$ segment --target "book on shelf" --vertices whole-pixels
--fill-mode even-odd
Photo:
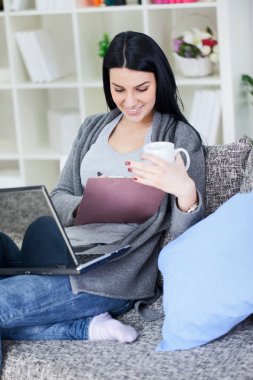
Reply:
[[[205,143],[209,145],[213,145],[217,143],[218,130],[220,126],[221,112],[221,95],[220,90],[197,90],[194,94],[190,114],[188,119],[191,125],[199,132]]]
[[[33,43],[32,45],[34,48],[34,53],[37,57],[40,63],[41,70],[42,70],[45,81],[47,82],[59,79],[67,75],[67,72],[65,71],[63,63],[57,50],[57,46],[54,44],[52,39],[50,35],[45,29],[40,29],[29,32],[32,38]]]
[[[16,11],[30,9],[34,7],[34,0],[12,0],[11,5],[11,11]]]
[[[76,136],[80,125],[80,114],[78,109],[72,108],[67,108],[65,109],[49,109],[47,112],[48,127],[49,135],[49,142],[51,147],[62,154],[66,156],[69,152]]]
[[[68,73],[64,66],[64,62],[61,58],[56,45],[53,40],[48,31],[44,29],[37,29],[37,30],[17,32],[16,34],[16,38],[20,52],[26,67],[29,76],[32,82],[48,82],[60,79],[68,74]]]
[[[21,32],[16,32],[15,36],[18,47],[29,77],[32,82],[37,82],[36,65],[35,63],[34,65],[34,59],[32,50],[28,40],[26,32],[23,32],[19,31]]]

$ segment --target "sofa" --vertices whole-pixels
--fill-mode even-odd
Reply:
[[[130,379],[147,380],[151,379],[190,380],[253,379],[253,317],[249,317],[237,325],[227,334],[205,345],[188,350],[165,352],[157,352],[156,347],[161,340],[162,334],[163,317],[151,322],[144,321],[133,309],[118,319],[135,327],[139,334],[138,340],[131,344],[122,344],[115,342],[59,341],[3,341],[3,366],[1,380],[25,380],[29,379],[52,380],[89,380]],[[250,174],[252,176],[253,157],[251,141],[247,138],[242,138],[235,143],[205,147],[206,167],[206,193],[205,198],[207,215],[211,214],[223,203],[237,192],[251,190]],[[163,298],[161,296],[151,307],[162,314],[163,310]],[[168,230],[165,239],[166,244],[171,237]]]

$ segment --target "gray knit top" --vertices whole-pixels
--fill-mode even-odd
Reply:
[[[84,157],[81,163],[80,171],[80,175],[82,186],[85,188],[88,178],[97,176],[98,171],[104,175],[109,176],[118,176],[131,177],[131,175],[128,171],[124,161],[129,160],[140,161],[140,156],[142,152],[142,147],[138,148],[126,153],[121,153],[115,150],[109,143],[109,138],[113,130],[119,122],[122,117],[122,113],[105,126],[105,127]],[[71,242],[72,246],[83,246],[96,243],[101,244],[112,244],[122,239],[133,231],[137,225],[136,223],[102,223],[95,223],[75,226],[65,227],[65,230]],[[151,140],[151,126],[145,136],[145,143],[149,143]],[[75,288],[76,276],[70,276],[71,282]]]
[[[71,276],[72,291],[76,293],[83,291],[110,297],[135,300],[149,298],[154,296],[157,273],[157,261],[161,243],[162,233],[169,228],[174,238],[204,217],[203,195],[205,184],[205,167],[203,150],[196,133],[190,126],[181,122],[177,123],[175,133],[172,135],[172,127],[175,122],[174,118],[169,115],[156,112],[153,119],[151,141],[173,141],[177,147],[182,147],[188,150],[191,160],[191,164],[188,172],[195,182],[198,190],[199,200],[199,207],[191,213],[182,212],[177,208],[175,197],[168,194],[164,199],[158,212],[144,223],[135,226],[127,235],[123,234],[119,244],[130,244],[131,248],[124,257],[104,265],[84,274]],[[73,226],[74,221],[73,212],[80,202],[83,191],[80,173],[80,168],[84,157],[106,126],[119,115],[120,110],[116,109],[106,114],[99,114],[86,118],[81,126],[57,185],[51,194],[54,204],[64,226],[68,227]]]
[[[107,176],[118,176],[131,177],[131,174],[127,170],[125,163],[125,160],[140,161],[140,156],[142,152],[142,147],[138,148],[126,153],[121,153],[114,149],[109,143],[109,139],[111,134],[113,130],[122,118],[122,114],[120,114],[108,124],[105,127],[98,137],[96,141],[84,157],[81,164],[80,173],[82,186],[85,187],[88,178],[96,176],[98,171]],[[151,142],[151,126],[147,132],[145,138],[144,144]]]

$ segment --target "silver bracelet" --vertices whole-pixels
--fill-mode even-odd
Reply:
[[[199,204],[200,203],[196,202],[187,210],[187,213],[191,213],[192,212],[198,208]]]

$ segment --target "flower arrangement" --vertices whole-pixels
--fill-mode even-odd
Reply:
[[[208,57],[212,63],[217,63],[219,59],[218,48],[218,42],[213,33],[211,29],[208,26],[205,31],[201,31],[201,30],[197,28],[193,28],[182,33],[182,35],[173,39],[173,51],[178,55],[185,58],[204,58]]]

